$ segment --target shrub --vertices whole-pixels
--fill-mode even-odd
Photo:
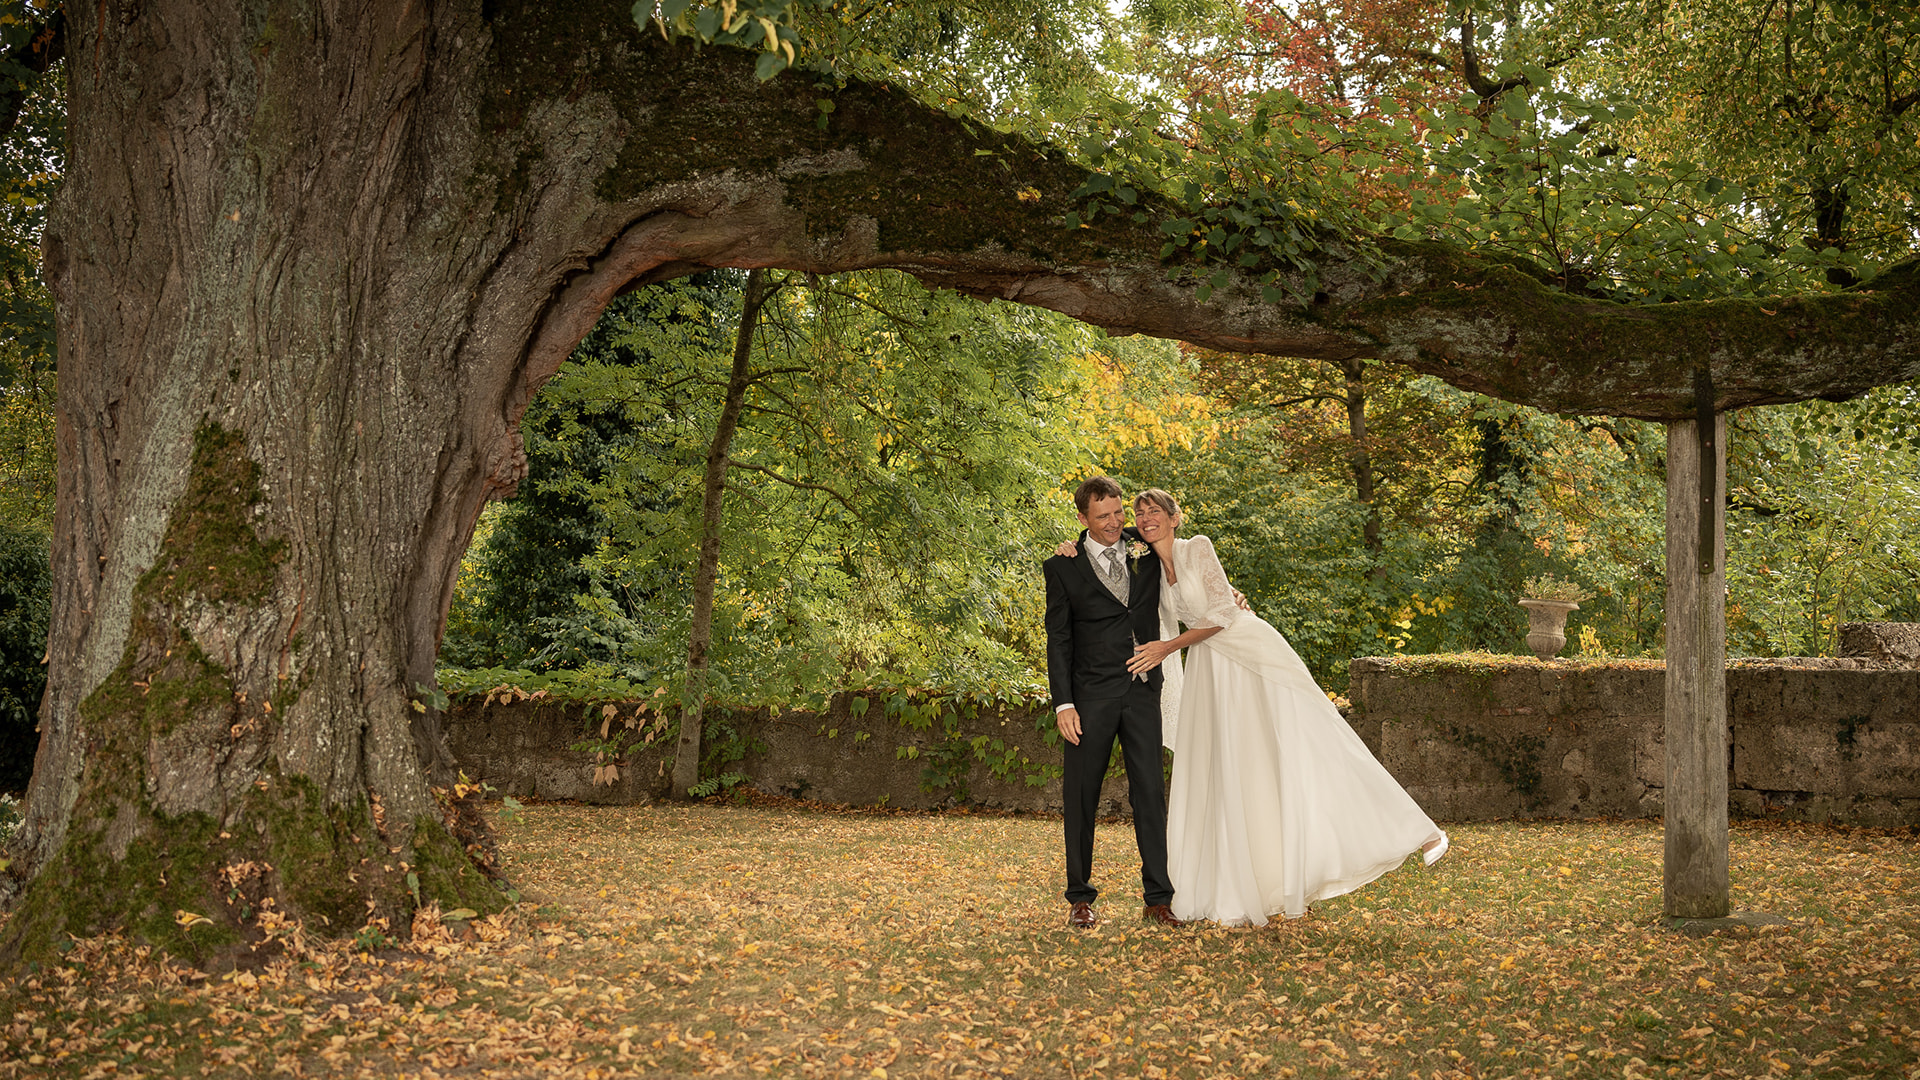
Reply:
[[[51,589],[50,540],[40,530],[0,520],[0,791],[22,791],[28,783],[37,746],[36,716],[45,685],[45,668],[40,661],[46,652]]]
[[[1592,594],[1580,583],[1561,579],[1550,573],[1526,579],[1522,586],[1522,598],[1577,603],[1590,598]]]

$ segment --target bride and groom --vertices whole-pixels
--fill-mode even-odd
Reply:
[[[1134,498],[1135,538],[1124,534],[1126,504],[1115,480],[1097,476],[1079,485],[1074,498],[1084,534],[1044,562],[1049,683],[1064,747],[1063,793],[1069,922],[1078,929],[1095,927],[1092,849],[1099,792],[1116,740],[1125,763],[1142,877],[1145,919],[1171,925],[1200,918],[1233,925],[1264,925],[1269,915],[1301,916],[1311,902],[1353,891],[1398,866],[1417,849],[1429,866],[1446,851],[1447,838],[1364,746],[1278,631],[1240,604],[1207,537],[1176,538],[1182,520],[1176,500],[1154,488]],[[1174,750],[1170,801],[1163,786],[1162,744]]]

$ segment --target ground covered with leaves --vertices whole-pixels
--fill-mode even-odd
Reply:
[[[1094,933],[1065,927],[1057,819],[856,813],[786,805],[617,808],[541,805],[501,825],[504,853],[525,898],[516,913],[449,935],[435,910],[424,913],[411,946],[301,941],[258,970],[203,974],[112,939],[74,943],[61,966],[11,983],[0,997],[0,1076],[632,1076],[636,1075],[1205,1077],[1804,1076],[1920,1078],[1920,839],[1911,833],[1736,822],[1732,848],[1736,908],[1788,918],[1784,927],[1687,936],[1659,920],[1661,834],[1657,822],[1501,823],[1456,826],[1453,851],[1432,871],[1412,863],[1361,891],[1263,929],[1161,928],[1139,923],[1131,832],[1123,822],[1100,826],[1095,873],[1108,889]]]

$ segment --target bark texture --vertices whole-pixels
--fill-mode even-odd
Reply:
[[[1839,297],[1630,308],[1552,293],[1523,267],[1487,263],[1441,245],[1385,244],[1385,271],[1332,242],[1312,304],[1268,306],[1245,277],[1197,303],[1191,281],[1167,281],[1154,218],[1059,227],[1083,172],[1056,153],[950,119],[882,86],[847,86],[823,130],[815,80],[797,75],[757,84],[749,54],[668,44],[633,27],[627,2],[103,0],[68,6],[71,165],[45,244],[60,333],[60,480],[49,691],[12,885],[30,889],[5,947],[14,956],[111,924],[188,954],[211,954],[258,933],[224,905],[247,889],[337,931],[432,900],[485,910],[492,895],[448,833],[431,787],[451,779],[430,692],[433,661],[460,556],[484,501],[510,491],[525,472],[516,426],[528,402],[620,290],[709,267],[901,268],[933,284],[1055,309],[1096,324],[1230,349],[1323,358],[1383,357],[1488,393],[1549,409],[1670,419],[1692,415],[1694,371],[1709,367],[1719,408],[1853,392],[1920,374],[1920,274],[1913,265]]]

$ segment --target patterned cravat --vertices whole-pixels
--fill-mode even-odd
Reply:
[[[1128,600],[1128,590],[1125,572],[1121,564],[1119,546],[1115,545],[1107,548],[1103,554],[1104,568],[1101,573],[1103,582],[1115,598],[1124,603]]]

